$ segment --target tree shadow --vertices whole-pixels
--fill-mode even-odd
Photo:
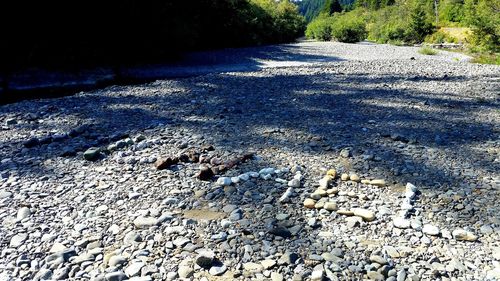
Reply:
[[[498,138],[498,99],[482,100],[453,91],[453,84],[479,78],[453,75],[443,78],[413,76],[414,88],[405,87],[408,76],[388,71],[384,74],[367,76],[363,73],[344,73],[340,63],[328,71],[321,67],[308,67],[305,74],[297,74],[294,70],[248,72],[242,73],[217,73],[196,77],[160,81],[134,86],[115,86],[62,99],[30,101],[0,107],[2,121],[13,116],[22,120],[28,114],[39,114],[32,122],[12,125],[25,136],[6,137],[9,131],[2,132],[0,143],[0,159],[13,158],[14,170],[7,161],[0,164],[0,171],[36,180],[45,177],[58,178],[61,172],[46,164],[48,160],[60,161],[59,153],[64,146],[80,146],[78,156],[65,158],[70,163],[80,163],[88,167],[107,164],[119,151],[96,163],[82,161],[81,153],[88,145],[108,146],[116,134],[147,134],[147,129],[159,128],[173,132],[179,131],[202,135],[205,143],[214,145],[221,154],[236,154],[246,151],[267,152],[260,161],[244,164],[227,173],[230,177],[247,171],[252,167],[280,167],[298,164],[305,166],[307,176],[305,194],[317,182],[322,172],[308,167],[310,159],[323,161],[322,166],[336,168],[340,171],[355,172],[367,178],[385,178],[390,186],[412,183],[420,187],[424,195],[432,193],[439,196],[453,190],[462,194],[464,204],[472,204],[478,197],[484,204],[469,211],[444,209],[447,213],[438,219],[442,226],[451,225],[447,218],[454,217],[452,223],[478,228],[489,215],[498,218],[496,201],[491,197],[496,191],[481,187],[483,178],[498,176],[498,169],[493,165],[494,157],[484,146],[493,147]],[[75,138],[67,138],[58,143],[23,149],[22,144],[31,130],[39,137],[49,134],[67,132],[83,124],[89,124],[91,132]],[[268,203],[267,197],[238,194],[228,198],[220,188],[220,192],[211,199],[221,204],[249,205],[258,211]],[[271,194],[282,194],[287,187],[277,188],[274,183],[259,183],[261,190],[274,190]],[[351,148],[353,157],[345,159],[339,156],[340,149]],[[268,220],[257,225],[244,226],[259,231],[266,229]],[[201,187],[213,192],[214,183],[203,183]],[[167,147],[174,149],[177,144],[174,139]],[[192,193],[188,192],[182,196],[191,199]],[[428,212],[433,206],[420,206]],[[287,154],[289,158],[281,159],[280,154]],[[275,157],[270,155],[269,151],[276,151]],[[151,164],[134,163],[130,166]],[[78,122],[65,121],[72,118]],[[485,97],[491,92],[482,92]],[[302,202],[293,202],[301,207]],[[302,222],[306,218],[295,218]],[[434,91],[437,84],[441,89]],[[303,232],[301,238],[308,237]]]

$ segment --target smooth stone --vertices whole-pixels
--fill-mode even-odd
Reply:
[[[422,229],[422,232],[425,234],[433,236],[436,236],[440,234],[440,229],[437,227],[430,224],[425,224]]]
[[[121,266],[127,262],[127,259],[122,256],[113,256],[111,257],[110,257],[108,262],[108,266],[113,267]]]
[[[125,274],[129,277],[131,277],[136,276],[140,274],[141,270],[145,265],[143,262],[134,262],[125,268]]]
[[[273,168],[263,168],[265,169],[261,169],[259,172],[260,175],[270,175],[275,173],[275,169]]]
[[[301,183],[300,180],[296,179],[291,179],[293,180],[288,181],[287,185],[288,187],[299,188],[301,187]]]
[[[12,196],[12,193],[7,191],[0,191],[0,199],[3,199],[8,198]]]
[[[156,225],[158,221],[157,220],[156,218],[152,217],[146,217],[140,216],[133,220],[134,225],[138,228],[148,228]]]
[[[324,189],[326,190],[330,184],[332,179],[332,177],[328,176],[323,177],[320,181],[319,179],[319,189]]]
[[[326,202],[323,207],[325,210],[332,211],[337,211],[338,209],[338,207],[336,203],[334,202]]]
[[[275,272],[272,272],[270,278],[271,276],[271,280],[274,281],[283,281],[284,279],[283,275],[279,273]]]
[[[254,273],[262,272],[263,270],[263,266],[260,264],[255,263],[251,262],[246,262],[248,263],[244,263],[243,266],[244,270],[249,272]]]
[[[231,178],[227,177],[220,177],[218,178],[216,183],[221,186],[228,186],[232,184]]]
[[[28,234],[24,233],[20,233],[15,235],[11,238],[9,246],[13,248],[18,248],[19,246],[23,245],[25,240],[28,238]]]
[[[141,242],[142,240],[141,236],[136,232],[134,231],[130,231],[125,235],[123,240],[124,242],[124,244],[133,244],[135,242]]]
[[[395,247],[391,246],[386,246],[383,248],[387,254],[388,255],[392,258],[400,258],[401,256],[399,252]]]
[[[387,265],[388,263],[388,261],[384,258],[378,255],[371,255],[369,258],[371,262],[373,262],[377,263],[381,265]]]
[[[394,227],[402,229],[405,229],[410,228],[411,224],[411,221],[407,219],[400,217],[396,217],[395,219],[394,217],[393,223]]]
[[[203,250],[199,252],[198,255],[195,260],[196,264],[203,268],[205,268],[207,269],[211,267],[215,257],[215,253],[211,251],[207,250]]]
[[[275,266],[276,265],[276,261],[275,260],[267,259],[262,261],[261,262],[261,263],[264,269],[269,269]]]
[[[500,280],[500,267],[488,271],[486,275],[486,278],[490,280]]]
[[[178,267],[178,274],[180,278],[189,278],[193,275],[194,271],[192,267],[183,265],[182,265]]]
[[[315,207],[316,201],[310,198],[306,198],[308,199],[305,199],[303,204],[304,206],[305,207],[310,209],[314,209]]]
[[[467,231],[463,229],[457,229],[452,232],[452,235],[455,240],[462,241],[476,241],[478,238],[475,234],[469,231]]]
[[[351,174],[350,176],[350,180],[356,182],[360,182],[360,177],[356,174]]]
[[[355,208],[352,210],[354,215],[362,218],[366,221],[370,222],[376,219],[374,212],[371,211],[366,209],[359,208]]]
[[[94,161],[98,159],[100,155],[100,149],[95,147],[93,147],[86,150],[83,155],[84,159],[90,161]]]
[[[212,266],[209,271],[209,274],[213,276],[219,276],[224,274],[227,270],[227,266],[223,264],[222,265]]]
[[[350,216],[345,218],[347,225],[348,228],[353,228],[359,226],[363,220],[361,217],[355,216]]]
[[[349,175],[345,173],[344,172],[341,176],[341,180],[343,181],[347,181],[349,179]]]
[[[323,197],[320,193],[316,192],[315,192],[310,195],[310,196],[312,200],[319,200]]]
[[[380,187],[384,187],[386,184],[385,180],[381,179],[373,179],[375,180],[371,180],[370,183],[372,185]]]
[[[289,252],[285,252],[280,258],[278,261],[278,264],[283,265],[291,265],[295,263],[299,258],[298,254]]]
[[[367,275],[370,280],[382,281],[386,280],[385,279],[384,275],[378,272],[374,271],[369,271],[367,274]]]
[[[23,207],[19,209],[17,213],[17,220],[20,221],[24,219],[29,217],[31,214],[31,210],[27,207]]]
[[[324,268],[322,264],[318,264],[320,265],[315,266],[312,273],[311,274],[310,280],[313,281],[322,281],[324,277],[325,273]]]
[[[334,169],[329,169],[326,174],[332,178],[330,179],[335,179],[336,175],[337,175],[337,171]]]

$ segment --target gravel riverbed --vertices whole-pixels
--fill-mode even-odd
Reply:
[[[0,280],[326,280],[500,280],[500,101],[500,67],[467,63],[467,56],[444,52],[432,57],[418,54],[418,48],[381,45],[304,42],[287,45],[213,52],[213,57],[225,56],[227,64],[255,65],[253,71],[212,73],[189,78],[162,80],[140,85],[110,87],[62,98],[18,102],[0,107]]]

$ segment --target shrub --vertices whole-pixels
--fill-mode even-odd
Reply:
[[[421,54],[426,55],[435,55],[439,52],[427,46],[425,46],[423,47],[417,51]]]
[[[366,26],[365,22],[361,19],[355,17],[348,14],[338,17],[334,22],[331,32],[332,37],[340,42],[353,43],[365,40],[367,35]]]
[[[333,17],[318,17],[318,18],[314,20],[307,26],[306,33],[306,37],[310,39],[314,39],[323,41],[327,41],[331,40],[332,36],[332,28],[334,21]]]
[[[434,33],[430,35],[429,35],[425,38],[425,42],[433,44],[452,43],[458,43],[458,39],[454,37],[453,37],[446,33],[442,31],[438,31]]]

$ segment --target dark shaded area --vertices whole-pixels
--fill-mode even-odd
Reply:
[[[83,70],[61,71],[40,70],[22,71],[11,74],[2,92],[0,88],[0,104],[6,104],[29,99],[52,98],[70,95],[81,91],[99,89],[112,85],[125,85],[145,83],[159,79],[190,77],[211,73],[234,71],[255,71],[264,68],[263,61],[302,63],[327,62],[340,61],[335,57],[304,53],[305,48],[291,44],[287,45],[274,45],[262,47],[255,47],[224,49],[212,51],[202,51],[185,53],[175,62],[163,64],[150,64],[109,68],[99,68]]]
[[[108,65],[112,66],[129,65],[138,63],[168,61],[175,59],[183,52],[195,50],[265,44],[292,41],[304,30],[296,11],[289,9],[275,15],[269,11],[246,0],[202,0],[198,1],[168,0],[139,1],[135,0],[113,1],[22,1],[5,1],[0,4],[0,32],[3,42],[0,46],[1,71],[8,74],[12,71],[32,67],[79,69],[83,67]]]

